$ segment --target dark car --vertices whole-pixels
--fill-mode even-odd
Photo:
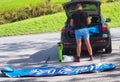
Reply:
[[[71,0],[71,1],[64,3],[63,2],[63,6],[65,10],[67,18],[67,20],[66,20],[64,28],[62,28],[61,33],[61,41],[63,44],[63,54],[69,55],[73,55],[76,54],[76,41],[74,33],[74,28],[72,29],[69,28],[70,18],[72,14],[76,9],[76,4],[81,3],[83,7],[83,11],[87,12],[89,15],[91,20],[91,24],[88,27],[90,34],[90,39],[91,45],[93,49],[93,51],[99,51],[101,50],[107,53],[111,53],[112,52],[111,35],[108,27],[106,23],[106,22],[110,22],[111,20],[110,18],[106,18],[105,22],[101,13],[100,4],[101,6],[100,0]],[[82,50],[87,50],[86,46],[83,40],[82,46]]]

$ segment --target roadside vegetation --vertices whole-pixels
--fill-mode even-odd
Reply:
[[[66,20],[65,13],[58,13],[56,14],[55,14],[44,16],[39,17],[25,20],[13,23],[3,24],[5,25],[0,25],[0,36],[9,36],[18,35],[33,34],[39,33],[52,32],[56,32],[60,31],[60,29],[64,26],[65,18]]]
[[[27,5],[31,5],[36,6],[40,4],[40,3],[45,1],[49,1],[57,3],[62,3],[66,1],[69,1],[67,0],[0,0],[0,14],[2,12],[11,10],[16,9],[21,9],[27,6]]]
[[[103,16],[106,18],[111,18],[111,22],[107,24],[111,27],[120,27],[120,5],[119,7],[120,1],[117,2],[115,2],[102,4],[101,8]]]
[[[18,0],[16,1],[10,0],[6,1],[0,1],[1,2],[3,3],[0,3],[0,24],[10,23],[23,20],[25,19],[37,17],[45,15],[53,14],[58,12],[62,12],[63,10],[63,8],[61,4],[61,3],[66,0],[64,0],[60,2],[58,1],[60,0],[55,1],[57,0],[42,0],[44,1],[38,0]],[[2,5],[4,4],[11,4],[9,5]]]
[[[25,20],[11,23],[7,23],[7,24],[0,25],[0,37],[5,36],[21,35],[30,34],[42,33],[49,32],[57,32],[61,30],[61,29],[64,25],[66,18],[65,14],[62,10],[62,12],[54,13],[55,14],[46,15],[34,18],[29,18]],[[104,17],[107,18],[109,18],[110,17],[112,21],[110,22],[112,23],[108,23],[109,27],[119,27],[120,25],[120,19],[119,21],[120,15],[120,5],[119,7],[120,1],[115,1],[117,2],[107,3],[103,3],[101,7],[102,12]],[[63,2],[59,2],[59,0],[53,0],[56,1],[57,3],[61,3]],[[13,0],[9,0],[11,1]],[[20,0],[16,0],[18,1]],[[22,0],[24,1],[26,0]],[[32,0],[34,1],[36,0]]]

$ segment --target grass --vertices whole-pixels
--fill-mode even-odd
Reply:
[[[110,21],[112,22],[107,24],[111,27],[120,27],[120,18],[119,20],[120,16],[120,5],[119,7],[120,1],[118,2],[108,3],[102,4],[101,8],[103,15],[105,18],[110,17],[112,21]]]
[[[22,8],[30,4],[35,5],[39,4],[41,1],[42,0],[0,0],[0,12],[7,11],[13,9]]]
[[[56,14],[50,15],[34,18],[28,19],[23,21],[12,23],[1,25],[0,26],[0,36],[8,36],[17,35],[32,34],[40,33],[51,32],[56,32],[60,31],[60,30],[64,25],[64,23],[66,19],[65,13],[58,13]],[[119,27],[120,25],[120,19],[119,21],[120,15],[120,8],[119,4],[120,2],[113,2],[115,3],[110,3],[102,4],[101,8],[102,10],[103,15],[105,18],[110,17],[112,20],[112,22],[107,24],[111,27]]]
[[[39,4],[43,1],[46,1],[44,0],[0,0],[0,13],[4,12],[5,11],[9,11],[13,9],[17,9],[26,7],[27,6],[31,5],[35,6]],[[61,3],[69,0],[50,0],[53,2]]]
[[[55,32],[60,31],[60,29],[64,26],[65,18],[66,20],[65,13],[56,13],[58,14],[49,15],[36,18],[30,19],[25,20],[23,21],[12,23],[7,24],[3,25],[0,25],[0,36],[5,36],[20,35],[29,34],[40,33],[51,32]]]

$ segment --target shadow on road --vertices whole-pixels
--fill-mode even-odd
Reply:
[[[20,64],[19,65],[18,67],[22,68],[22,67],[26,68],[24,67],[36,67],[37,66],[38,67],[42,64],[40,63],[44,63],[47,58],[50,57],[50,61],[58,62],[58,61],[57,46],[52,46],[51,48],[43,49],[35,53],[30,55],[26,54],[19,56],[21,55],[18,55],[19,59],[14,59],[7,62],[8,65]],[[25,58],[26,55],[27,58]]]
[[[36,52],[32,54],[24,54],[14,56],[18,58],[17,59],[13,59],[8,61],[7,62],[8,65],[12,65],[17,64],[17,67],[21,67],[19,68],[26,67],[31,67],[40,66],[41,63],[45,62],[45,61],[49,56],[50,58],[50,62],[53,62],[54,65],[56,62],[60,62],[59,61],[58,55],[57,44],[56,45],[54,44],[53,46],[53,43],[47,44],[49,43],[43,42],[36,43],[32,42],[24,42],[26,43],[22,43],[14,44],[14,46],[12,42],[12,44],[6,44],[2,50],[5,51],[10,51],[8,50],[13,51],[17,53],[21,52],[21,50],[26,50],[30,48],[37,50],[39,52]],[[83,52],[81,56],[81,59],[88,58],[89,56],[87,52]],[[104,54],[102,55],[102,53],[95,53],[94,57],[95,56],[97,59],[97,55],[98,56],[104,56]],[[10,56],[0,56],[3,58],[7,58]],[[113,54],[120,55],[116,53],[111,53],[114,55],[110,55],[113,56],[115,55]],[[113,60],[116,61],[118,60]],[[48,46],[49,45],[49,48]]]
[[[48,44],[44,43],[33,43],[26,46],[25,44],[24,46],[25,48],[23,49],[27,49],[31,47],[28,46],[31,45],[33,46],[32,48],[37,45],[38,46],[34,49],[40,49],[39,51],[35,53],[30,55],[26,54],[22,55],[17,55],[20,56],[19,59],[14,59],[7,62],[8,65],[20,64],[16,67],[18,68],[22,68],[35,67],[39,67],[41,63],[43,63],[47,57],[50,57],[50,62],[54,62],[51,64],[59,64],[55,62],[58,62],[58,58],[57,45],[50,44],[48,45],[52,45],[52,46],[46,49],[46,48]],[[95,73],[94,72],[94,76],[91,77],[91,76],[93,73],[91,74],[84,74],[85,76],[87,75],[87,77],[79,77],[79,79],[77,75],[77,77],[71,77],[71,79],[69,79],[65,82],[81,81],[88,80],[89,82],[89,79],[96,79],[93,81],[97,81],[99,82],[99,76],[100,78],[100,79],[109,78],[113,78],[113,79],[117,77],[119,77],[120,66],[119,61],[120,63],[120,53],[102,54],[104,53],[97,53],[93,56],[98,57],[96,56],[101,56],[102,61],[105,62],[114,62],[117,66],[118,67],[114,70],[109,72],[110,71],[106,72]],[[32,82],[41,82],[39,81],[36,81],[36,78],[27,78],[25,79],[17,79],[14,81],[10,81],[12,82],[25,82],[23,81]],[[84,55],[83,53],[82,56],[83,59],[89,57],[86,51]],[[67,65],[72,65],[69,63],[61,63]],[[45,47],[42,47],[42,50],[41,47],[38,47],[41,45]],[[22,57],[26,56],[29,58],[24,58]],[[11,82],[8,80],[6,79],[6,82]],[[41,81],[42,82],[50,82],[48,81]],[[2,57],[6,58],[8,57],[4,56]],[[83,75],[83,74],[80,74],[80,76]],[[46,79],[46,77],[41,77],[44,78]],[[16,49],[15,49],[15,50],[19,51]],[[60,82],[62,81],[57,81]],[[20,45],[19,43],[18,45]],[[22,46],[23,47],[23,44]]]
[[[45,63],[43,62],[48,58],[46,57],[50,57],[50,62],[47,62],[54,65],[58,64],[58,65],[62,66],[62,64],[67,65],[72,65],[71,62],[65,63],[59,63],[58,58],[58,54],[57,45],[56,43],[42,42],[35,42],[29,41],[27,42],[13,43],[9,43],[3,44],[0,46],[0,50],[1,52],[5,52],[10,53],[10,54],[11,55],[1,55],[0,58],[2,58],[7,59],[8,57],[8,59],[7,62],[2,61],[1,59],[0,63],[1,61],[1,65],[2,67],[5,62],[7,65],[17,66],[15,67],[22,69],[20,68],[36,67],[40,67],[41,63]],[[65,82],[70,82],[77,81],[81,81],[88,80],[89,82],[89,79],[97,79],[93,81],[97,81],[99,82],[99,76],[101,80],[102,79],[107,78],[111,78],[113,79],[117,77],[119,77],[120,66],[119,61],[120,63],[120,54],[119,52],[117,53],[106,54],[102,53],[95,53],[94,57],[97,58],[97,57],[100,58],[101,62],[108,62],[112,63],[112,62],[116,64],[117,68],[114,70],[109,72],[108,70],[108,72],[94,73],[94,76],[90,76],[93,74],[84,74],[85,76],[87,75],[87,77],[82,77],[76,76],[78,77],[72,77]],[[26,78],[25,80],[19,79],[14,80],[16,81],[10,81],[12,82],[25,82],[23,81],[32,82],[41,82],[39,81],[34,81],[37,79],[35,78]],[[88,58],[89,56],[87,52],[85,52],[85,53],[81,55],[81,59],[83,59]],[[31,53],[30,55],[31,50],[30,52],[29,49],[34,50],[35,50],[35,53]],[[118,38],[113,38],[113,41],[117,41],[120,39]],[[10,52],[21,53],[21,54],[16,55],[15,54],[11,54],[12,53]],[[116,48],[112,51],[118,51],[118,48]],[[8,80],[6,79],[6,82],[11,82]],[[48,81],[40,81],[42,82],[46,82]],[[83,62],[87,62],[84,60],[83,60]],[[9,57],[11,58],[13,59],[9,59]],[[25,53],[28,52],[30,53]],[[15,55],[16,56],[12,56],[14,55]],[[80,76],[82,75],[81,73]],[[58,75],[57,77],[59,78]],[[60,82],[62,81],[57,81]],[[44,78],[43,76],[42,78]],[[25,52],[22,52],[23,51]],[[98,57],[99,56],[101,57]],[[46,77],[45,78],[46,80]]]

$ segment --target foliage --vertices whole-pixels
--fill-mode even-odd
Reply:
[[[10,11],[6,11],[1,13],[0,16],[0,24],[9,23],[22,20],[35,17],[41,16],[45,15],[52,14],[63,11],[63,7],[62,7],[61,3],[55,3],[51,1],[45,1],[47,2],[42,2],[36,6],[35,6],[31,4],[26,5],[24,8],[18,9],[14,9]]]
[[[57,14],[43,16],[34,18],[32,18],[25,20],[17,22],[11,23],[0,25],[0,36],[7,36],[16,35],[31,34],[41,33],[48,32],[56,32],[60,31],[60,30],[64,25],[64,23],[66,19],[65,13],[55,13]],[[119,7],[120,2],[113,2],[111,3],[102,3],[101,7],[102,13],[104,17],[105,18],[106,18],[110,17],[112,20],[112,22],[107,24],[110,26],[108,27],[119,27],[120,25],[120,19],[119,21],[120,15],[120,5]],[[11,16],[7,13],[6,12],[7,17],[9,17]],[[22,13],[23,12],[19,12],[18,14]],[[17,12],[12,12],[15,13]],[[4,19],[3,22],[5,21]],[[31,9],[30,7],[29,9]],[[14,17],[14,14],[13,15]]]
[[[102,3],[111,2],[120,1],[118,0],[101,0]]]
[[[6,11],[10,11],[16,9],[21,9],[25,7],[26,6],[32,4],[30,5],[36,6],[40,4],[41,2],[50,1],[52,2],[61,4],[62,3],[67,1],[69,0],[0,0],[0,13]]]
[[[120,15],[120,10],[119,12],[120,8],[120,5],[119,7],[120,2],[114,2],[110,3],[105,3],[101,5],[101,9],[104,17],[106,18],[110,17],[112,21],[110,21],[112,22],[107,24],[111,27],[119,27],[120,25],[120,19],[119,21]]]
[[[44,16],[39,17],[25,20],[17,22],[11,23],[0,25],[0,36],[7,36],[18,35],[33,34],[39,33],[50,32],[55,32],[60,31],[60,30],[64,25],[65,19],[66,21],[65,13],[58,13],[56,14]]]

